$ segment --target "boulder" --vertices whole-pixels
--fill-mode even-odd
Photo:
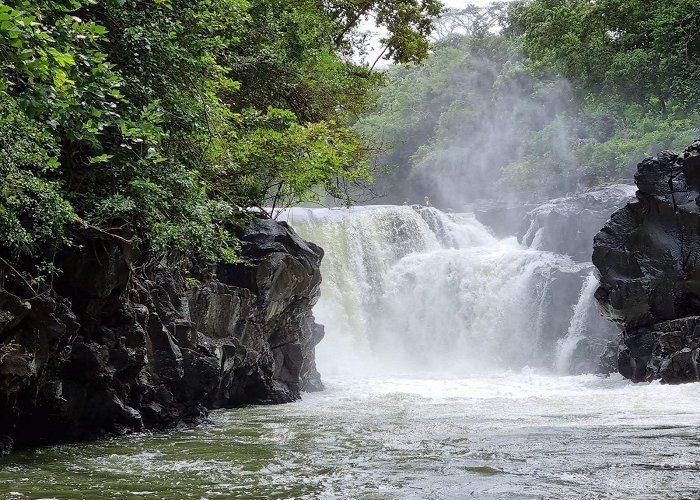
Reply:
[[[502,238],[509,237],[518,234],[521,230],[526,219],[529,226],[530,219],[528,218],[531,211],[537,208],[537,205],[520,203],[509,203],[501,201],[480,200],[466,207],[466,211],[473,213],[478,221],[490,228],[491,232],[497,237]]]
[[[670,383],[698,381],[698,317],[700,313],[700,140],[679,154],[664,152],[639,164],[635,180],[638,188],[636,199],[614,213],[594,240],[593,262],[600,275],[600,285],[595,295],[606,316],[623,327],[623,337],[618,360],[619,371],[626,377],[636,381],[661,380]]]
[[[620,208],[633,199],[635,191],[634,185],[616,184],[607,187],[579,194],[551,200],[528,211],[522,220],[518,236],[519,241],[526,246],[536,249],[567,255],[577,262],[590,262],[592,250],[590,242],[612,212]]]

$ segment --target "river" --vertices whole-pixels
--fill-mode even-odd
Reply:
[[[315,309],[318,320],[326,325],[326,337],[318,349],[318,364],[328,389],[291,404],[213,411],[208,426],[153,435],[143,434],[84,444],[68,444],[22,451],[0,459],[0,494],[8,498],[307,498],[417,499],[506,498],[700,498],[700,397],[696,385],[631,384],[617,375],[578,374],[582,366],[595,367],[605,341],[592,297],[596,285],[589,264],[572,262],[568,257],[523,247],[514,238],[498,239],[469,215],[447,215],[433,209],[414,210],[409,207],[375,207],[341,211],[296,209],[284,215],[303,235],[325,247],[323,295]]]
[[[616,376],[607,379],[594,376],[546,376],[526,372],[479,378],[377,378],[328,381],[326,392],[306,395],[302,401],[282,406],[213,411],[210,425],[190,430],[154,435],[140,435],[87,444],[63,445],[16,453],[1,460],[0,491],[8,498],[302,498],[426,499],[465,498],[698,498],[700,494],[700,400],[695,386],[633,385]]]

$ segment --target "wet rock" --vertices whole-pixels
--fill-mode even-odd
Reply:
[[[612,212],[632,199],[636,189],[633,185],[617,184],[587,192],[551,200],[541,204],[513,206],[499,202],[482,203],[471,207],[479,221],[490,227],[492,234],[501,237],[516,235],[521,243],[529,248],[570,256],[574,265],[556,270],[545,281],[546,287],[538,291],[544,303],[548,304],[547,311],[540,319],[540,351],[544,357],[556,358],[558,368],[573,374],[616,371],[617,348],[619,329],[601,316],[594,304],[578,312],[586,317],[573,326],[579,331],[571,331],[572,309],[586,304],[590,296],[586,289],[586,297],[580,296],[590,274],[593,237]],[[565,366],[559,352],[547,353],[549,346],[561,346],[568,342],[571,335],[578,339],[573,347],[567,346],[568,357]],[[610,359],[609,344],[614,344],[614,362]]]
[[[634,197],[635,187],[630,185],[618,184],[576,195],[551,200],[532,209],[523,218],[517,237],[521,243],[532,248],[567,255],[577,262],[590,262],[592,253],[591,242],[594,236],[608,219],[611,213],[623,206]]]
[[[662,380],[669,383],[697,381],[698,342],[700,305],[700,140],[679,154],[664,152],[639,164],[635,178],[638,188],[635,200],[616,212],[595,238],[593,260],[600,274],[600,285],[595,295],[606,316],[624,327],[623,342],[619,352],[619,370],[625,376],[636,381]]]
[[[0,435],[0,456],[7,455],[12,451],[13,447],[13,440],[10,436],[4,435]]]
[[[0,454],[12,448],[66,440],[81,440],[144,430],[166,429],[184,423],[198,423],[205,419],[208,409],[258,403],[280,403],[299,399],[302,390],[323,388],[314,361],[314,349],[323,336],[323,328],[315,323],[311,309],[319,297],[321,249],[299,238],[287,225],[264,219],[253,223],[241,233],[243,262],[237,265],[223,264],[211,268],[211,278],[188,290],[182,277],[165,264],[133,272],[135,257],[110,240],[89,241],[59,257],[69,271],[62,274],[53,290],[32,296],[8,273],[0,297]]]
[[[316,366],[315,356],[309,356],[305,354],[302,359],[302,363],[300,375],[301,385],[300,390],[310,392],[319,392],[324,390],[324,386]],[[315,350],[315,346],[321,342],[325,335],[325,331],[324,326],[315,323],[313,315],[306,315],[303,319],[302,331],[307,333],[302,339],[302,351],[305,353],[310,352]]]
[[[595,372],[600,375],[609,375],[613,373],[617,373],[619,371],[618,367],[618,363],[620,343],[619,340],[610,340],[600,356],[598,365]]]
[[[526,220],[529,227],[530,220],[528,217],[532,210],[536,209],[538,205],[530,204],[517,204],[513,205],[495,201],[481,201],[470,206],[466,207],[468,211],[473,213],[479,222],[489,227],[494,235],[500,238],[504,238],[518,234]]]

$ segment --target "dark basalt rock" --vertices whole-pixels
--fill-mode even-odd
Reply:
[[[698,381],[700,294],[700,140],[679,154],[664,152],[639,164],[635,179],[638,189],[635,201],[615,212],[594,240],[593,262],[600,273],[600,286],[596,292],[596,297],[606,316],[622,325],[624,330],[618,361],[620,374],[635,381],[661,380],[670,383]]]
[[[621,346],[619,340],[611,340],[606,345],[603,352],[600,356],[598,365],[596,371],[597,374],[604,375],[608,375],[619,372],[618,363],[619,354]]]
[[[285,224],[265,219],[253,223],[242,233],[243,263],[217,265],[213,277],[192,288],[186,288],[184,278],[163,264],[146,273],[133,270],[133,257],[109,240],[93,241],[61,257],[66,269],[52,290],[33,297],[16,275],[6,274],[0,293],[0,455],[12,448],[66,440],[80,440],[144,430],[156,430],[203,421],[209,409],[257,403],[280,403],[296,400],[302,391],[323,389],[314,361],[314,348],[323,337],[323,327],[315,323],[311,310],[319,295],[322,249],[301,239]]]
[[[515,204],[508,204],[501,201],[492,201],[484,200],[467,207],[466,211],[474,213],[477,220],[481,223],[489,227],[493,234],[499,238],[503,238],[518,234],[522,231],[523,225],[527,221],[528,226],[530,221],[529,216],[532,210],[536,209],[538,205],[521,203]]]

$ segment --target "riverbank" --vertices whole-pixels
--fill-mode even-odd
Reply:
[[[197,424],[206,420],[208,409],[257,404],[284,403],[299,398],[302,390],[320,390],[322,386],[315,364],[314,349],[323,336],[323,327],[316,324],[311,310],[319,296],[321,249],[297,236],[291,228],[269,219],[252,222],[241,234],[241,262],[211,266],[192,262],[200,280],[185,276],[163,256],[143,255],[135,257],[112,240],[93,239],[58,256],[64,271],[45,292],[32,294],[17,277],[6,276],[0,293],[0,451],[57,442],[83,440]]]

